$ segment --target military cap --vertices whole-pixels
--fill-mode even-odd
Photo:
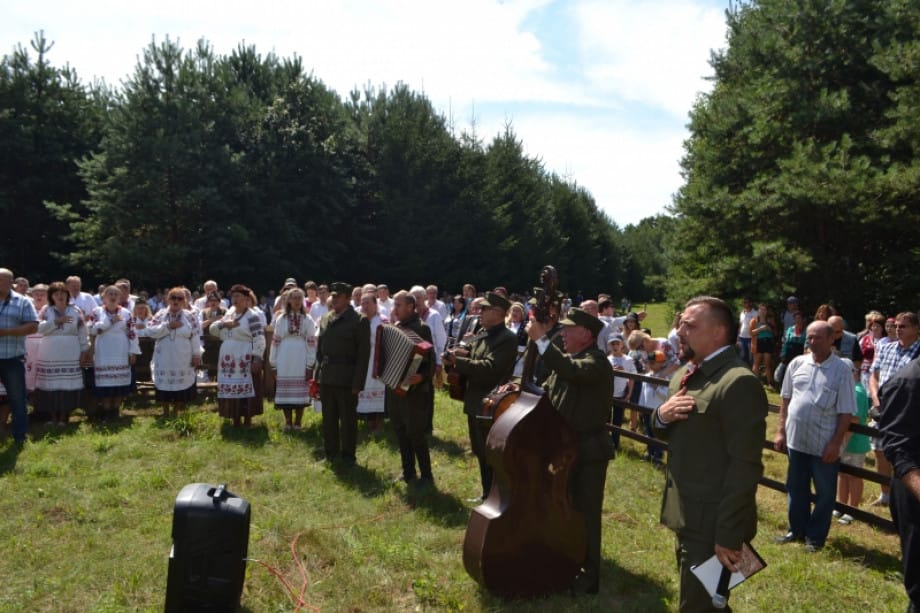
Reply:
[[[572,307],[569,310],[565,319],[561,320],[559,323],[565,326],[582,326],[590,331],[596,336],[603,328],[604,324],[596,317],[577,307]]]
[[[350,296],[352,292],[352,287],[346,283],[342,282],[334,282],[329,285],[329,290],[331,295],[338,294],[345,294]]]
[[[482,305],[483,306],[495,307],[500,308],[506,311],[510,308],[511,304],[509,300],[500,294],[493,292],[487,292],[485,298],[486,304]]]

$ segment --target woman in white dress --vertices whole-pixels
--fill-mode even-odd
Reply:
[[[370,338],[370,357],[364,388],[358,396],[357,414],[365,419],[371,432],[379,432],[383,429],[385,413],[385,385],[381,380],[373,377],[373,356],[375,355],[377,330],[381,323],[388,323],[388,320],[379,313],[377,301],[375,292],[365,291],[361,297],[361,311],[369,321],[371,329]]]
[[[147,328],[147,335],[156,341],[153,354],[152,369],[156,399],[162,405],[164,417],[169,417],[171,404],[174,416],[196,397],[196,371],[201,362],[201,346],[196,315],[186,309],[187,299],[183,288],[177,287],[169,291],[167,297],[168,306],[157,313]]]
[[[274,325],[273,336],[269,356],[270,367],[274,370],[276,383],[274,404],[276,408],[283,411],[285,420],[284,431],[301,430],[304,409],[310,402],[308,381],[311,379],[316,357],[316,339],[314,322],[304,309],[305,295],[301,289],[293,288],[282,295],[283,310],[278,312]]]
[[[526,318],[523,305],[519,302],[513,302],[506,317],[506,327],[516,335],[518,348],[516,361],[513,368],[512,376],[519,378],[522,376],[524,363],[523,356],[526,349],[528,338],[526,330]]]
[[[252,415],[261,414],[260,405],[251,401],[256,395],[252,377],[262,377],[262,358],[265,348],[263,320],[257,310],[249,307],[251,290],[246,286],[238,284],[232,287],[230,291],[232,306],[224,317],[210,325],[210,333],[222,339],[218,365],[218,413],[223,417],[232,419],[234,426],[244,425],[250,428]]]
[[[103,305],[94,309],[90,325],[90,333],[94,338],[94,372],[95,396],[101,400],[102,419],[117,417],[122,402],[134,389],[134,384],[132,368],[140,351],[138,340],[134,327],[133,317],[128,309],[121,306],[122,292],[118,287],[111,285],[105,288],[102,295]]]
[[[82,366],[89,362],[89,338],[82,312],[76,307],[69,304],[70,295],[63,282],[53,282],[48,290],[52,302],[40,312],[38,331],[42,338],[38,348],[35,363],[37,399],[35,404],[50,414],[50,422],[62,429],[68,421],[70,412],[79,405],[83,384]]]
[[[38,349],[42,339],[42,335],[38,330],[34,333],[26,336],[25,343],[25,354],[24,358],[26,375],[26,386],[27,392],[33,392],[36,388],[36,362],[38,354]],[[40,314],[42,310],[48,305],[48,285],[42,284],[36,284],[31,290],[31,298],[36,314]],[[35,403],[35,412],[47,414],[47,410],[38,403]]]

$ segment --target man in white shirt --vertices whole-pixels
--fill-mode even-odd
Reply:
[[[379,284],[377,287],[377,294],[378,310],[383,317],[389,318],[393,307],[393,300],[390,296],[389,290],[387,284]]]
[[[448,313],[448,308],[446,304],[438,299],[438,287],[435,285],[428,285],[426,288],[426,303],[429,309],[437,311],[440,315],[442,321],[446,320]]]
[[[816,321],[808,326],[806,340],[812,352],[793,359],[788,366],[782,385],[779,424],[774,440],[775,450],[788,452],[787,480],[789,532],[777,539],[781,544],[805,539],[807,551],[813,552],[823,548],[830,526],[835,498],[840,455],[849,426],[857,412],[854,384],[851,369],[833,351],[833,329],[826,321]],[[810,508],[811,482],[815,489],[815,509]]]
[[[65,284],[70,295],[70,302],[83,312],[84,318],[88,318],[92,313],[93,309],[97,306],[96,302],[92,295],[82,291],[82,281],[80,276],[72,275],[66,278]]]
[[[757,315],[757,310],[753,305],[752,300],[748,297],[743,297],[742,306],[739,317],[739,327],[737,343],[741,359],[751,366],[753,357],[751,352],[752,339],[750,327],[751,322]]]
[[[202,295],[194,301],[193,306],[200,311],[205,310],[210,295],[214,293],[219,293],[219,287],[216,281],[212,280],[207,280],[202,287]],[[229,307],[229,301],[225,298],[220,300],[220,305],[227,310]]]

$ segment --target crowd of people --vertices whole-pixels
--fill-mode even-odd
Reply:
[[[831,305],[821,305],[810,319],[792,296],[779,318],[745,297],[738,318],[727,303],[715,298],[694,299],[675,317],[670,333],[658,337],[642,325],[645,311],[617,314],[610,295],[559,303],[548,320],[531,319],[532,300],[499,287],[481,294],[469,283],[456,295],[441,295],[436,285],[416,286],[390,295],[387,285],[299,284],[292,278],[259,299],[249,286],[235,284],[224,294],[213,280],[205,282],[200,293],[181,287],[134,295],[126,278],[100,288],[95,296],[83,291],[80,277],[34,286],[0,268],[0,381],[0,407],[13,414],[12,435],[21,444],[27,434],[27,393],[35,414],[47,416],[49,427],[63,427],[91,389],[93,406],[81,406],[89,418],[113,418],[136,385],[134,366],[143,336],[154,341],[151,376],[164,416],[176,415],[196,396],[205,336],[220,339],[216,381],[219,414],[244,428],[263,411],[263,360],[268,330],[272,331],[266,359],[274,381],[275,407],[284,414],[284,431],[299,431],[307,407],[321,412],[325,459],[348,466],[355,464],[359,416],[377,431],[388,417],[399,443],[402,480],[416,488],[434,487],[428,441],[433,425],[434,391],[445,383],[445,369],[464,381],[458,393],[467,415],[470,446],[479,463],[482,490],[475,500],[488,498],[494,479],[485,451],[488,422],[478,418],[483,396],[509,380],[543,389],[578,434],[579,453],[572,494],[576,506],[585,516],[588,556],[575,584],[577,591],[596,593],[600,577],[600,514],[607,465],[620,443],[604,426],[625,423],[625,410],[610,399],[629,400],[654,411],[631,411],[627,427],[670,441],[662,521],[677,532],[682,609],[706,600],[688,569],[715,554],[728,569],[739,563],[742,546],[756,532],[756,484],[763,470],[759,452],[766,421],[765,386],[780,390],[782,405],[774,445],[788,455],[789,531],[778,542],[804,541],[808,552],[822,549],[833,516],[846,525],[854,518],[834,512],[834,500],[855,507],[862,502],[862,480],[838,472],[839,462],[862,467],[871,445],[879,472],[892,475],[884,440],[849,433],[850,423],[884,424],[886,396],[887,384],[920,354],[920,323],[915,312],[903,312],[889,318],[874,310],[866,314],[864,329],[854,334]],[[373,370],[379,328],[386,324],[428,348],[398,385],[385,385]],[[905,453],[895,458],[895,481],[909,474],[914,481],[890,500],[887,485],[873,504],[891,504],[902,518],[915,514],[916,433],[908,433]],[[917,533],[904,539],[905,564],[917,565]],[[648,459],[662,465],[663,449],[649,444]],[[648,374],[661,383],[616,376],[619,372]],[[524,365],[529,346],[535,359]]]

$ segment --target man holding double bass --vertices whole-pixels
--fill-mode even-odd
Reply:
[[[560,350],[547,335],[551,322],[543,323],[534,318],[528,325],[528,335],[534,341],[549,375],[543,385],[555,410],[562,415],[578,435],[578,455],[571,482],[573,505],[584,517],[587,550],[584,565],[573,586],[575,593],[597,594],[599,587],[601,544],[601,520],[607,465],[615,452],[605,426],[610,416],[610,402],[613,392],[613,372],[603,352],[597,347],[596,338],[604,325],[598,318],[578,308],[572,308],[565,319],[561,320],[564,351]]]
[[[444,354],[444,363],[466,378],[467,383],[464,392],[464,411],[467,415],[469,436],[472,450],[479,463],[482,488],[482,499],[488,497],[492,482],[492,470],[485,457],[487,436],[491,421],[478,418],[485,398],[498,385],[506,381],[512,372],[517,353],[517,337],[505,326],[505,316],[511,305],[508,299],[496,293],[488,292],[482,304],[480,318],[481,332],[476,335],[469,349],[455,348]]]

